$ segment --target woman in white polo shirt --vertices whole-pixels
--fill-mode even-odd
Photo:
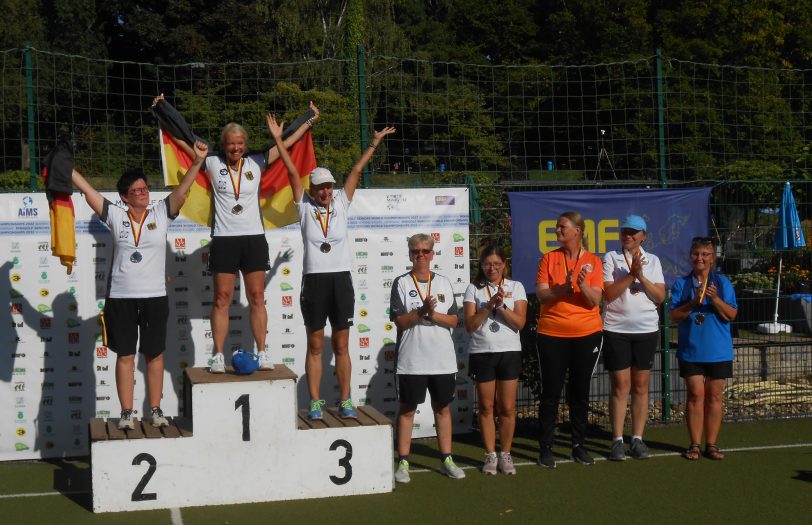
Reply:
[[[490,245],[482,249],[479,260],[479,270],[474,282],[468,285],[464,297],[464,320],[466,329],[471,333],[469,352],[469,373],[476,383],[479,426],[486,452],[482,472],[494,476],[499,471],[509,475],[516,473],[510,452],[515,428],[515,406],[518,381],[522,368],[520,332],[526,323],[527,301],[525,290],[521,282],[506,279],[506,256],[501,247]],[[501,453],[497,459],[496,448],[496,425],[494,419],[494,405],[498,416]]]
[[[111,232],[113,244],[113,258],[102,319],[104,344],[117,354],[115,370],[116,384],[121,410],[118,428],[122,430],[134,430],[134,375],[136,350],[146,358],[146,385],[152,426],[161,427],[169,425],[160,407],[162,394],[167,326],[169,307],[166,292],[166,239],[170,222],[176,218],[186,199],[187,194],[209,150],[203,142],[194,144],[194,161],[180,183],[165,199],[152,203],[145,174],[139,170],[129,170],[122,175],[117,184],[118,193],[126,208],[112,203],[106,199],[75,169],[72,174],[73,184],[83,193],[87,203]]]
[[[612,393],[609,404],[613,438],[608,459],[616,461],[624,461],[626,454],[623,433],[628,396],[631,390],[632,439],[629,454],[635,459],[645,459],[649,457],[648,449],[643,440],[643,432],[648,416],[650,373],[659,339],[659,324],[658,305],[665,299],[665,287],[662,267],[658,257],[644,250],[640,244],[646,239],[647,224],[640,215],[628,215],[621,225],[621,250],[607,253],[603,260],[605,305],[604,316],[604,366],[609,372],[612,385]]]
[[[374,133],[373,140],[347,175],[343,189],[334,191],[335,179],[329,169],[318,167],[311,172],[309,190],[305,192],[298,172],[282,143],[282,124],[277,122],[272,114],[267,116],[268,126],[285,163],[299,218],[304,248],[303,276],[300,303],[307,334],[307,353],[305,367],[308,387],[311,400],[308,418],[321,419],[325,401],[320,398],[324,328],[329,317],[332,330],[331,340],[335,361],[335,370],[340,393],[339,413],[341,417],[356,418],[356,411],[350,395],[351,363],[349,352],[349,330],[354,318],[354,292],[351,275],[352,264],[348,234],[348,218],[349,208],[363,169],[371,159],[377,147],[386,136],[396,132],[393,126]]]

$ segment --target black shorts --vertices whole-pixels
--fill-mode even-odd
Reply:
[[[522,362],[521,351],[510,351],[508,352],[497,352],[475,353],[469,355],[469,375],[475,382],[506,381],[518,379],[522,370]]]
[[[718,379],[727,379],[733,377],[733,361],[711,362],[690,362],[679,359],[679,369],[680,377],[686,378],[692,376],[701,375],[707,378]]]
[[[136,351],[136,343],[139,342],[139,352],[149,356],[157,356],[164,352],[166,345],[167,323],[169,312],[168,298],[164,296],[151,298],[108,298],[105,303],[103,314],[103,344],[120,356],[134,355]]]
[[[316,273],[303,275],[300,304],[306,328],[314,331],[325,327],[328,317],[333,331],[348,329],[353,324],[354,310],[354,294],[351,272],[336,272],[332,273]]]
[[[209,262],[209,270],[213,273],[236,273],[240,270],[243,274],[258,271],[266,271],[270,270],[269,257],[269,250],[267,240],[264,234],[256,235],[226,236],[214,236],[210,245]]]
[[[397,374],[397,394],[399,402],[408,405],[418,405],[424,402],[426,398],[426,390],[430,393],[432,402],[443,406],[451,403],[454,399],[456,386],[456,374],[450,374],[426,375],[417,375]]]
[[[609,371],[616,371],[623,370],[633,367],[639,370],[652,370],[655,352],[659,342],[659,331],[648,333],[620,333],[608,331],[604,331],[604,346],[603,350],[604,368]]]

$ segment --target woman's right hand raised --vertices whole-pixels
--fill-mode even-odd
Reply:
[[[204,142],[197,140],[194,145],[195,161],[200,161],[204,160],[207,156],[208,152],[208,145]]]
[[[274,115],[269,112],[266,117],[268,128],[272,137],[281,139],[283,132],[283,122],[277,122]]]

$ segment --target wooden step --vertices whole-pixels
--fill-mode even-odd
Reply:
[[[135,429],[131,430],[119,430],[117,426],[120,418],[110,418],[106,420],[99,418],[91,418],[89,424],[89,431],[91,442],[98,441],[174,438],[192,437],[191,423],[188,419],[181,417],[167,417],[170,426],[159,428],[153,427],[150,422],[138,418],[134,418]]]

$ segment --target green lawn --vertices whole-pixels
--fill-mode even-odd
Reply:
[[[412,481],[389,494],[270,503],[181,509],[182,523],[326,523],[330,525],[369,523],[580,523],[714,523],[810,523],[812,519],[812,419],[727,424],[723,426],[720,443],[728,452],[726,460],[689,462],[676,455],[688,442],[683,426],[658,426],[648,429],[645,437],[655,456],[646,461],[600,462],[589,468],[566,461],[568,435],[559,435],[560,464],[556,470],[545,470],[533,464],[538,450],[531,432],[524,431],[513,448],[519,475],[486,477],[476,470],[482,454],[476,435],[460,436],[455,443],[455,457],[459,465],[468,467],[466,480],[451,480],[432,470],[438,466],[434,440],[415,441],[412,457]],[[78,461],[0,463],[0,516],[9,524],[147,523],[155,525],[172,523],[169,510],[96,515],[89,511],[89,464]],[[606,453],[606,432],[595,427],[587,447],[597,456]],[[1,497],[14,494],[30,494],[16,497]]]

